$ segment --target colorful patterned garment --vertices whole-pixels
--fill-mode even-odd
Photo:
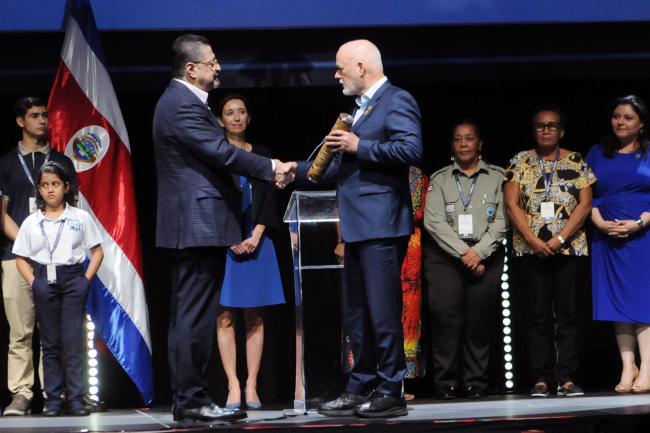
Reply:
[[[553,174],[552,185],[550,189],[550,201],[555,203],[555,218],[548,223],[541,218],[541,205],[544,196],[545,190],[539,159],[533,151],[523,151],[513,157],[506,171],[506,181],[513,181],[519,184],[521,205],[526,214],[529,226],[534,234],[542,240],[547,241],[560,232],[568,220],[578,202],[580,191],[596,182],[596,177],[579,152],[570,152],[558,160],[557,168]],[[558,252],[565,255],[588,256],[588,246],[584,228],[580,228]],[[513,230],[513,246],[517,256],[535,253],[518,231]],[[553,161],[543,161],[545,172],[549,174],[552,170]]]
[[[424,377],[424,370],[422,361],[420,357],[422,350],[420,343],[421,329],[422,274],[422,263],[421,230],[424,213],[425,196],[428,186],[428,179],[421,170],[412,166],[409,172],[409,183],[412,200],[415,231],[410,237],[405,258],[402,267],[402,284],[403,302],[402,319],[404,334],[404,346],[407,370],[404,378]]]

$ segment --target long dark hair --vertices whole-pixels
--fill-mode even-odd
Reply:
[[[49,161],[42,166],[39,172],[37,182],[35,187],[36,189],[36,205],[39,210],[44,211],[45,209],[45,203],[38,189],[44,173],[48,173],[56,175],[68,188],[68,190],[64,195],[64,202],[68,205],[74,205],[74,195],[71,186],[71,178],[65,167],[60,163],[52,161]]]
[[[648,151],[649,142],[648,129],[650,119],[647,107],[644,101],[639,97],[635,95],[626,95],[628,96],[618,97],[611,103],[609,113],[609,120],[618,106],[625,105],[630,106],[639,117],[641,121],[644,125],[639,132],[638,138],[640,149],[645,156]],[[611,129],[603,140],[603,155],[611,159],[620,147],[620,143]]]

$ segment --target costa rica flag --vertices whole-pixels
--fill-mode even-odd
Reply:
[[[137,216],[129,139],[111,80],[108,74],[89,0],[69,0],[65,21],[65,38],[58,68],[48,103],[52,147],[68,156],[74,162],[79,186],[79,207],[89,212],[104,233],[104,260],[96,276],[90,284],[87,302],[87,310],[107,347],[137,387],[145,404],[149,405],[154,398],[150,331],[143,282],[143,264]]]

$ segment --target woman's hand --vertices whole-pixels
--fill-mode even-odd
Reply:
[[[339,265],[342,265],[344,262],[345,244],[342,242],[338,242],[334,250],[334,254]]]
[[[599,230],[604,233],[609,235],[612,231],[613,232],[617,224],[615,221],[603,220],[604,219],[598,220],[593,219],[592,221],[598,230]]]
[[[538,257],[548,257],[554,255],[555,251],[545,242],[536,236],[532,236],[528,242],[530,246]]]
[[[610,236],[616,238],[626,238],[640,230],[642,228],[633,220],[621,220],[615,219],[612,223],[607,233]]]
[[[591,212],[591,216],[592,222],[596,228],[607,235],[615,237],[619,237],[619,233],[624,234],[624,230],[617,221],[605,220],[597,207],[593,207]]]
[[[240,245],[242,244],[231,245],[230,249],[234,254],[239,255],[244,254],[245,252],[244,248]]]
[[[554,237],[549,240],[546,243],[551,250],[552,250],[554,255],[562,246],[562,244],[560,241],[557,237]]]
[[[474,248],[468,248],[461,256],[461,260],[466,267],[473,271],[475,271],[477,267],[481,264],[481,258],[478,254]]]
[[[240,245],[244,253],[251,254],[255,252],[259,245],[261,239],[261,235],[258,235],[254,233],[250,237],[244,240]]]
[[[483,275],[485,271],[485,267],[482,263],[478,265],[472,272],[476,277],[479,277]]]

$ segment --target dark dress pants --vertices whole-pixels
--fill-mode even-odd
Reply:
[[[225,272],[226,247],[200,247],[173,251],[172,278],[172,286],[168,340],[168,350],[171,386],[175,396],[176,409],[190,409],[213,403],[206,391],[208,387],[206,375],[211,353],[215,340],[217,310],[220,290]]]
[[[402,383],[406,370],[403,342],[401,270],[409,237],[398,237],[347,243],[345,244],[343,298],[343,307],[344,321],[349,335],[354,361],[346,391],[356,394],[365,394],[374,389],[380,394],[401,397]]]
[[[577,280],[583,258],[558,254],[547,258],[541,258],[534,255],[526,255],[515,260],[514,264],[518,267],[519,281],[515,290],[520,290],[525,293],[527,301],[527,332],[530,378],[532,383],[543,381],[550,386],[555,378],[559,384],[575,379],[578,369],[579,352],[578,343],[578,327],[576,315],[576,300]],[[554,364],[556,364],[556,371],[553,375]]]
[[[84,376],[83,362],[85,357],[83,324],[89,281],[85,278],[83,264],[56,267],[57,283],[48,285],[46,266],[33,264],[35,279],[32,285],[43,357],[44,385],[47,401],[58,401],[62,392],[66,390],[68,400],[81,400],[84,392]]]
[[[499,249],[484,261],[485,271],[481,277],[474,276],[470,270],[464,266],[461,260],[450,255],[440,248],[435,241],[426,235],[428,239],[424,242],[423,264],[427,287],[434,384],[438,390],[447,387],[469,386],[483,391],[488,387],[487,371],[489,363],[490,343],[498,320],[497,307],[499,302],[500,280],[503,271],[504,255],[503,248]]]

